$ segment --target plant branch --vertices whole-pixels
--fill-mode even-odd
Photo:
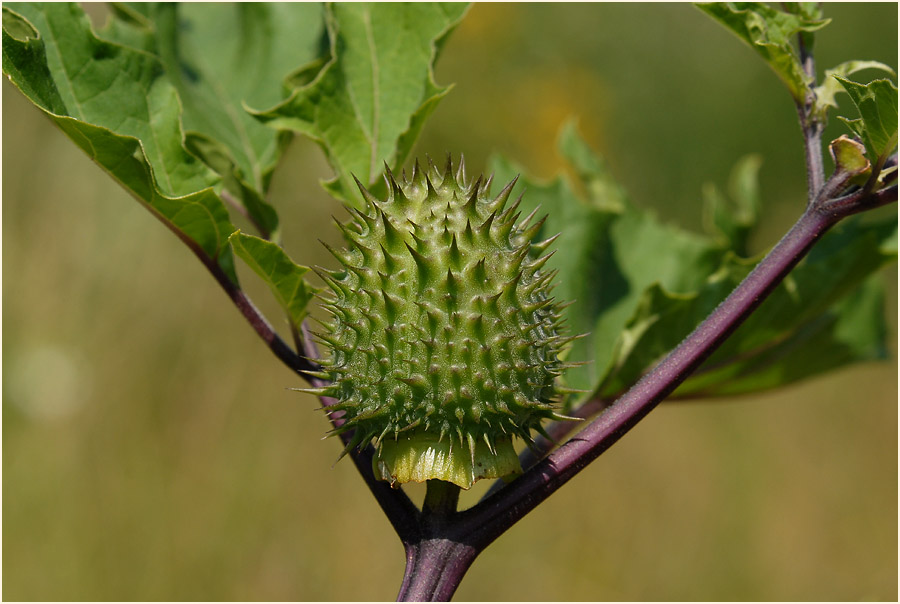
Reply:
[[[825,182],[822,146],[822,135],[825,124],[815,116],[813,110],[816,100],[815,92],[816,76],[815,63],[811,48],[807,45],[804,32],[799,32],[798,37],[798,46],[801,64],[808,79],[806,98],[796,102],[801,129],[803,134],[808,186],[808,205],[812,205]]]
[[[397,597],[398,601],[447,601],[451,598],[466,572],[480,551],[466,536],[454,530],[457,524],[458,517],[456,510],[460,488],[454,484],[438,480],[428,480],[425,499],[419,521],[420,533],[417,538],[405,542],[407,561],[403,581]]]
[[[211,257],[198,243],[188,236],[164,216],[149,205],[138,199],[143,204],[150,210],[152,214],[177,236],[194,254],[211,274],[239,310],[242,315],[275,355],[288,367],[302,376],[306,377],[303,372],[319,370],[318,366],[307,358],[299,355],[279,336],[268,321],[245,294],[238,284],[232,281],[219,264],[216,258]]]
[[[870,210],[897,202],[898,196],[898,188],[897,183],[876,192],[866,195],[862,189],[847,195],[822,204],[823,210],[842,217]]]
[[[437,538],[423,539],[406,546],[407,563],[402,584],[396,601],[449,601],[480,550],[464,538]]]
[[[460,487],[452,483],[440,480],[426,480],[427,490],[423,506],[423,513],[432,516],[444,517],[449,516],[456,512],[460,491]]]
[[[460,515],[460,521],[468,527],[467,534],[481,550],[528,513],[589,464],[632,428],[681,383],[754,311],[827,230],[846,216],[898,200],[896,185],[872,195],[854,194],[827,204],[822,203],[808,209],[788,233],[730,295],[678,346],[669,355],[599,417],[573,438],[554,451],[514,482]]]

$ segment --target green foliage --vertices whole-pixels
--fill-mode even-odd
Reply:
[[[860,117],[855,119],[840,118],[865,144],[869,160],[875,166],[881,166],[886,158],[897,146],[898,118],[898,89],[894,83],[886,79],[878,79],[864,85],[842,78],[836,77],[844,88],[859,111]]]
[[[857,218],[846,222],[827,235],[745,323],[676,391],[675,396],[710,396],[746,393],[783,385],[854,362],[886,358],[885,338],[887,331],[883,312],[878,311],[884,304],[878,271],[896,260],[896,251],[890,243],[896,239],[896,220],[889,219],[873,224],[864,224]],[[694,303],[689,304],[692,316],[686,320],[688,326],[694,318],[699,322],[717,303],[712,297],[726,295],[755,263],[737,262],[726,256],[722,273],[711,278]],[[835,333],[836,325],[856,325],[856,333]],[[866,302],[858,305],[849,302],[853,299]]]
[[[592,361],[588,366],[568,373],[567,380],[573,387],[594,392],[613,375],[624,354],[620,343],[625,325],[644,290],[659,280],[672,291],[695,291],[717,267],[721,248],[715,241],[659,222],[650,214],[634,206],[611,178],[602,160],[591,152],[569,123],[560,135],[559,153],[576,168],[577,182],[561,176],[549,183],[539,183],[528,177],[521,180],[530,193],[522,202],[526,213],[537,207],[548,216],[537,238],[560,232],[560,251],[549,261],[549,268],[561,271],[557,294],[562,298],[575,301],[566,314],[573,333],[584,333],[588,336],[573,343],[569,358],[578,361]],[[505,179],[521,170],[503,158],[495,158],[491,166],[498,179]],[[573,192],[577,186],[586,192],[582,197]]]
[[[652,214],[630,203],[623,191],[612,182],[602,159],[592,154],[569,123],[560,134],[559,150],[577,176],[575,181],[562,176],[547,184],[521,178],[529,192],[522,203],[525,211],[538,207],[549,215],[538,239],[560,231],[560,250],[547,264],[560,272],[559,296],[575,301],[567,317],[574,331],[590,334],[572,345],[569,361],[594,361],[589,367],[568,372],[569,384],[608,399],[620,394],[686,336],[746,276],[760,258],[744,258],[746,239],[756,225],[758,158],[749,157],[738,162],[731,179],[733,207],[714,193],[716,218],[712,235],[695,234],[659,222]],[[897,257],[890,243],[897,238],[895,220],[863,226],[857,218],[828,234],[809,256],[727,342],[676,392],[676,396],[715,396],[758,391],[782,385],[853,362],[884,357],[885,320],[882,313],[871,311],[882,304],[883,294],[874,274]],[[519,170],[502,157],[492,162],[497,177],[506,179]],[[848,304],[848,296],[863,296],[861,304]],[[858,329],[837,333],[838,326],[857,325]]]
[[[100,34],[107,39],[138,48],[156,56],[163,66],[166,77],[177,90],[181,103],[186,147],[219,174],[226,188],[246,209],[253,221],[267,234],[277,233],[278,218],[274,209],[265,201],[272,173],[289,138],[288,134],[265,127],[244,110],[245,105],[264,107],[280,102],[284,95],[284,81],[292,71],[315,60],[322,28],[321,6],[311,3],[214,3],[207,5],[195,3],[130,3],[113,5],[113,16]]]
[[[383,161],[395,168],[404,162],[426,119],[450,88],[437,86],[434,80],[433,65],[442,41],[459,21],[468,6],[464,4],[393,3],[349,4],[336,3],[328,6],[326,18],[330,47],[329,61],[310,84],[298,88],[282,103],[255,116],[275,127],[291,129],[311,137],[321,145],[336,174],[335,178],[325,184],[327,190],[338,199],[354,203],[358,202],[352,174],[368,186],[377,181]]]
[[[827,116],[828,109],[838,107],[836,100],[836,94],[844,90],[839,79],[867,69],[874,69],[886,72],[895,76],[893,69],[883,63],[875,61],[846,61],[831,69],[826,69],[822,83],[814,89],[816,99],[815,106],[815,113],[818,119],[824,121]]]
[[[824,124],[828,109],[838,107],[834,96],[842,89],[847,92],[859,110],[861,117],[856,119],[841,118],[859,138],[865,142],[872,164],[879,166],[897,145],[897,88],[890,80],[882,79],[864,85],[845,79],[849,75],[868,69],[876,69],[894,75],[894,70],[881,62],[856,60],[844,62],[826,71],[823,84],[812,88],[812,79],[804,70],[799,52],[793,45],[794,36],[799,36],[807,51],[811,51],[814,41],[814,33],[829,23],[829,19],[823,19],[821,9],[816,3],[785,3],[785,10],[779,10],[762,3],[704,3],[696,5],[739,37],[760,55],[784,82],[797,104],[802,106],[811,99],[813,104],[811,116]]]

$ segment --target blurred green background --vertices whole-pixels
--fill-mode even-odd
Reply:
[[[341,446],[322,437],[329,426],[312,398],[286,390],[302,384],[263,345],[190,253],[4,81],[3,88],[3,598],[10,600],[383,600],[395,597],[405,562],[401,545],[349,461],[333,464]],[[740,399],[664,405],[595,463],[487,550],[476,562],[456,595],[459,600],[897,600],[897,366],[893,360],[846,369],[784,390]],[[558,127],[569,115],[579,116],[582,134],[604,155],[636,203],[688,228],[699,228],[702,183],[725,184],[731,165],[745,152],[763,155],[764,225],[754,242],[757,251],[771,245],[803,208],[805,177],[796,116],[787,92],[750,49],[688,4],[484,4],[474,6],[446,46],[436,74],[439,83],[457,83],[428,124],[416,152],[464,151],[473,172],[494,152],[504,152],[540,176],[551,177],[560,167],[553,148]],[[282,213],[287,251],[301,264],[332,264],[316,238],[339,242],[329,217],[344,215],[317,184],[330,173],[315,145],[297,139],[275,177],[272,199]],[[853,58],[897,62],[897,4],[828,4],[825,11],[836,20],[816,38],[819,69]],[[266,291],[244,270],[246,287],[268,316],[285,326]],[[887,271],[891,333],[896,334],[896,270]]]

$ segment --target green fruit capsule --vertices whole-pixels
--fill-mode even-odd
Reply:
[[[522,471],[512,441],[516,436],[531,444],[533,430],[542,431],[541,421],[555,417],[555,382],[563,367],[557,355],[569,339],[559,335],[560,307],[549,295],[552,274],[541,270],[548,256],[536,257],[547,246],[530,242],[541,224],[529,225],[531,216],[519,222],[518,201],[507,207],[514,180],[495,197],[489,197],[490,180],[467,182],[462,160],[455,175],[449,156],[443,175],[432,163],[428,174],[416,164],[410,179],[397,182],[387,169],[388,198],[380,201],[360,184],[366,211],[352,210],[355,220],[340,226],[350,246],[344,250],[331,250],[343,269],[320,274],[332,290],[324,306],[331,316],[324,332],[317,334],[331,354],[320,362],[332,382],[322,393],[338,401],[326,411],[345,420],[335,433],[354,432],[347,450],[375,443],[375,475],[394,484],[440,479],[467,489],[480,478],[510,477]]]

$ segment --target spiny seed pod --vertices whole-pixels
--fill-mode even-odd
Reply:
[[[329,249],[343,267],[340,271],[318,271],[332,291],[323,306],[332,316],[323,333],[316,334],[330,350],[330,357],[320,360],[331,385],[310,391],[339,401],[325,410],[345,421],[335,432],[355,431],[344,453],[375,440],[374,474],[393,484],[439,478],[467,489],[479,478],[496,478],[522,473],[512,440],[516,436],[533,443],[532,430],[542,432],[541,421],[553,417],[557,392],[554,382],[565,367],[557,355],[570,339],[559,334],[561,306],[549,296],[553,274],[541,270],[551,254],[540,256],[555,237],[538,244],[530,242],[543,221],[531,225],[532,215],[519,222],[518,201],[506,207],[515,179],[495,197],[489,197],[490,179],[467,182],[462,158],[455,176],[450,156],[443,175],[429,159],[429,175],[416,164],[411,177],[397,182],[386,165],[387,200],[379,200],[357,181],[366,204],[365,211],[352,210],[355,220],[339,225],[350,245],[346,250]]]

